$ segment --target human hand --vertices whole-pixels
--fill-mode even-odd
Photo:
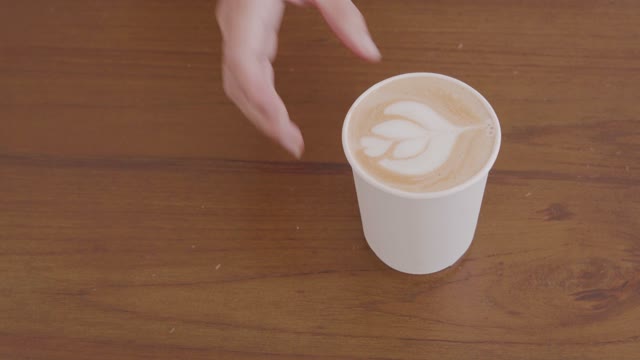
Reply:
[[[304,149],[304,142],[299,128],[290,120],[286,107],[275,89],[272,63],[277,53],[278,33],[284,11],[285,0],[219,0],[216,14],[223,38],[223,57],[222,74],[225,93],[239,108],[242,112],[259,130],[282,146],[294,156],[300,158]],[[355,5],[349,0],[287,0],[295,5],[311,5],[318,9],[330,27],[341,41],[358,56],[368,61],[375,62],[380,60],[381,56],[369,33],[363,17]]]

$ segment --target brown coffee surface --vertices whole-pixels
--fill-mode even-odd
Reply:
[[[462,83],[447,77],[420,75],[393,79],[379,86],[362,98],[352,109],[347,130],[348,149],[363,170],[380,182],[397,189],[410,192],[433,192],[445,190],[460,185],[482,170],[491,157],[498,135],[497,120],[480,95]]]

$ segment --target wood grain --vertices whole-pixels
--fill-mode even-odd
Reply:
[[[2,359],[638,359],[640,355],[640,3],[636,1],[380,0],[358,2],[385,57],[380,65],[363,64],[342,49],[313,9],[290,9],[285,18],[276,68],[278,88],[305,136],[308,151],[299,163],[256,133],[225,98],[220,85],[220,47],[213,2],[165,0],[0,1],[0,355]],[[341,151],[340,129],[345,112],[358,94],[374,83],[393,74],[428,70],[458,77],[480,90],[493,104],[501,120],[504,136],[501,154],[489,181],[477,234],[470,251],[457,266],[432,276],[409,276],[389,270],[371,253],[362,235],[351,172]]]

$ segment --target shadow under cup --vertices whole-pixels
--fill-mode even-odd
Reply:
[[[399,271],[412,274],[428,274],[442,270],[452,265],[464,255],[473,240],[488,174],[496,159],[500,148],[501,136],[499,121],[492,107],[482,95],[470,86],[456,79],[444,75],[431,73],[410,73],[392,77],[374,85],[363,93],[353,104],[346,116],[342,132],[342,141],[345,154],[352,168],[365,238],[373,251],[385,264]],[[431,192],[410,192],[399,189],[379,181],[366,171],[356,159],[350,148],[349,125],[356,107],[373,92],[391,82],[413,78],[419,79],[427,77],[450,82],[474,94],[490,114],[494,123],[495,139],[491,153],[486,163],[479,171],[462,183],[443,190]]]

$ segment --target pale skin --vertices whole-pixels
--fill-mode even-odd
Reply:
[[[338,38],[355,54],[366,61],[377,62],[382,58],[369,33],[363,16],[354,4],[348,0],[218,0],[217,17],[223,39],[223,61],[222,70],[224,91],[227,95],[259,130],[297,158],[301,157],[304,150],[304,141],[299,128],[291,121],[285,105],[275,89],[273,63],[277,52],[278,34],[286,3],[313,6],[319,11]]]

